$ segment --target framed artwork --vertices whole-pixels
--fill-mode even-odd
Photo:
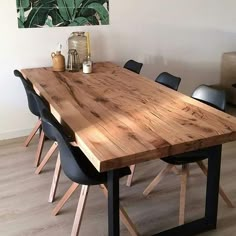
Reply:
[[[57,27],[74,26],[97,25],[109,25],[109,0],[16,0],[18,19],[18,28]]]

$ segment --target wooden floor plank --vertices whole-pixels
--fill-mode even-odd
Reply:
[[[0,235],[7,236],[43,236],[47,235],[54,236],[63,236],[70,235],[71,230],[78,200],[76,193],[64,207],[58,216],[55,217],[51,215],[51,211],[68,188],[71,183],[62,173],[58,188],[58,193],[54,203],[48,203],[47,200],[53,175],[56,158],[52,158],[46,166],[44,172],[39,176],[34,174],[35,169],[32,167],[32,163],[37,145],[38,137],[35,137],[32,141],[28,148],[22,147],[23,138],[0,142]],[[126,187],[126,178],[121,179],[121,198],[122,204],[139,231],[141,235],[150,235],[156,232],[178,225],[179,199],[179,177],[171,172],[146,199],[142,194],[143,190],[163,167],[166,164],[161,161],[157,160],[137,165],[132,187]],[[107,235],[107,203],[101,191],[98,191],[96,186],[93,186],[89,195],[83,219],[80,234],[82,236],[89,236],[94,235],[103,236]],[[187,222],[202,216],[204,211],[204,199],[206,178],[196,164],[190,165],[191,172],[188,182],[186,205],[186,212],[185,221]],[[235,183],[236,177],[236,142],[224,144],[223,150],[221,183],[224,185],[224,189],[231,198],[234,203],[236,203],[236,187]],[[228,208],[225,204],[222,199],[219,199],[219,206],[218,227],[216,231],[208,232],[202,236],[230,236],[235,234],[236,230],[235,220],[236,218],[236,209]],[[125,227],[121,224],[121,235],[128,236],[129,234]],[[46,141],[45,146],[45,151],[53,143]]]

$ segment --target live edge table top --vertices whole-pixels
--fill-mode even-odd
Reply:
[[[31,81],[36,89],[49,103],[55,116],[61,121],[65,122],[74,133],[77,144],[96,168],[100,172],[114,169],[146,161],[202,148],[236,140],[236,118],[197,101],[181,93],[177,92],[135,73],[109,62],[94,63],[93,74],[84,74],[80,71],[75,73],[67,72],[53,72],[51,68],[41,68],[21,69],[23,75]]]

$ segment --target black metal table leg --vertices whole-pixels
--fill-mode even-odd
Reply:
[[[172,228],[168,230],[158,233],[152,236],[173,236],[177,235],[186,236],[192,236],[206,231],[211,230],[216,228],[217,221],[218,203],[219,185],[220,175],[221,155],[222,145],[220,145],[209,148],[208,169],[207,184],[206,191],[206,195],[205,216],[202,218],[186,224]],[[108,172],[108,228],[109,236],[120,236],[119,210],[119,179],[118,172],[115,170]]]
[[[206,231],[211,230],[216,228],[217,221],[218,203],[219,185],[220,175],[221,155],[222,145],[220,145],[209,148],[208,168],[207,185],[206,194],[205,217],[194,221],[162,232],[154,235],[157,236],[173,236],[177,235],[186,236],[192,236]]]
[[[220,145],[213,147],[210,151],[211,153],[209,154],[210,158],[208,158],[208,173],[207,184],[206,197],[205,218],[206,218],[208,223],[212,228],[216,228],[217,220],[218,206],[219,186],[220,177],[221,157],[222,145]]]
[[[119,236],[120,234],[120,228],[119,209],[119,178],[118,171],[114,170],[108,172],[108,217],[108,235],[111,236]]]

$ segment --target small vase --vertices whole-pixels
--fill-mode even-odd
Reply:
[[[61,53],[60,51],[56,51],[56,53],[52,52],[51,54],[53,66],[53,71],[65,71],[65,58]]]

